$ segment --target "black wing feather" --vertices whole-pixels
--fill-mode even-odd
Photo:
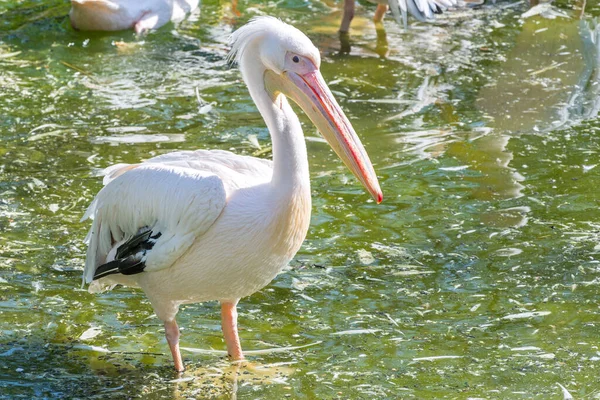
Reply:
[[[93,280],[99,279],[106,276],[119,273],[125,275],[131,275],[143,272],[145,267],[145,256],[148,250],[152,249],[157,239],[162,235],[159,231],[155,234],[148,228],[143,228],[133,237],[118,247],[116,254],[115,259],[98,267],[95,272]]]

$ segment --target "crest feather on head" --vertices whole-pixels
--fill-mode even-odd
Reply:
[[[269,40],[269,44],[278,47],[284,47],[284,50],[303,54],[310,53],[320,59],[318,51],[306,35],[296,28],[284,22],[277,18],[269,16],[260,16],[253,18],[247,23],[231,34],[229,41],[231,48],[228,57],[228,62],[240,62],[245,52],[256,39],[265,38]]]

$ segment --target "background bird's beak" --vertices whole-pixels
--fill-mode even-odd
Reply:
[[[292,72],[288,72],[278,75],[270,71],[266,71],[265,82],[277,85],[276,91],[281,92],[296,102],[309,117],[336,153],[378,203],[382,202],[383,196],[374,169],[362,144],[349,121],[333,96],[317,68],[302,75]]]

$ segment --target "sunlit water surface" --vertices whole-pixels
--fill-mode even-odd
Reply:
[[[94,34],[73,31],[67,20],[67,1],[0,1],[0,398],[48,398],[383,399],[410,398],[563,399],[562,385],[577,399],[600,398],[600,216],[598,190],[600,186],[599,43],[594,17],[600,13],[597,3],[589,0],[583,21],[578,20],[578,3],[557,4],[570,19],[519,18],[527,9],[525,3],[504,2],[446,15],[435,25],[415,24],[405,32],[389,20],[378,33],[370,20],[375,6],[361,2],[349,38],[339,38],[340,3],[331,1],[239,2],[239,17],[228,1],[205,1],[201,10],[177,26],[168,25],[139,39],[129,32]],[[227,36],[251,17],[263,14],[276,15],[304,30],[322,51],[324,76],[364,142],[379,175],[386,200],[375,206],[304,117],[313,186],[313,217],[306,242],[289,267],[266,288],[239,303],[241,336],[245,350],[264,350],[248,356],[250,364],[238,367],[225,361],[217,303],[183,306],[179,316],[183,348],[188,370],[180,377],[173,372],[162,328],[143,293],[123,287],[98,296],[79,289],[88,223],[77,222],[101,184],[99,170],[117,162],[134,162],[177,149],[217,148],[270,158],[269,135],[236,70],[226,65]]]

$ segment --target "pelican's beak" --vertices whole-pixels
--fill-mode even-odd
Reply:
[[[316,66],[313,71],[301,75],[294,72],[288,72],[278,75],[271,71],[266,71],[265,83],[278,83],[278,90],[295,101],[309,117],[336,153],[372,196],[378,204],[382,202],[383,196],[374,169],[362,144],[349,121],[333,96]]]

